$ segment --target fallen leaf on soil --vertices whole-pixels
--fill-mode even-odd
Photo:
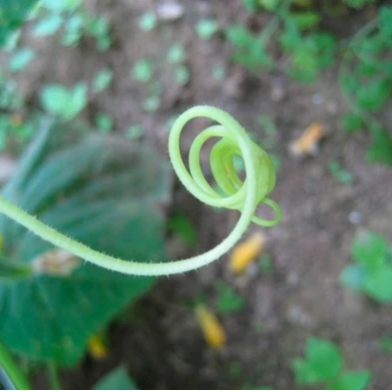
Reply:
[[[230,256],[230,269],[233,273],[240,274],[244,272],[249,266],[252,263],[256,260],[261,253],[263,249],[265,241],[265,238],[263,234],[258,232],[249,237],[249,238],[234,248]]]
[[[92,358],[99,360],[102,360],[108,357],[108,350],[106,346],[103,342],[102,336],[98,335],[93,335],[90,339],[88,343],[88,351]]]
[[[205,305],[200,305],[195,308],[196,316],[197,320],[203,332],[205,340],[211,348],[215,349],[219,349],[225,344],[226,340],[226,334],[224,329],[222,325],[217,318]]]
[[[320,140],[325,134],[324,129],[324,125],[319,122],[314,122],[304,131],[300,138],[299,138],[290,143],[289,149],[291,154],[296,157],[302,157],[306,156],[311,155],[315,156],[318,152],[318,148]]]

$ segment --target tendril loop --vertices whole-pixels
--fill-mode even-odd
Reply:
[[[261,226],[274,226],[281,220],[282,214],[279,205],[266,196],[273,190],[275,183],[275,169],[269,156],[261,147],[252,141],[240,124],[225,112],[218,109],[205,106],[198,106],[188,110],[179,117],[173,126],[169,142],[169,150],[174,169],[178,177],[188,191],[201,201],[211,206],[243,211],[248,196],[253,190],[254,206],[254,212],[251,221]],[[197,117],[206,117],[221,124],[208,127],[198,134],[191,146],[189,154],[189,171],[187,170],[180,153],[180,140],[181,134],[187,122]],[[224,197],[208,183],[201,169],[200,156],[203,145],[210,139],[216,137],[220,138],[210,152],[210,165],[212,174]],[[267,205],[275,212],[275,220],[264,220],[255,215],[257,206],[263,203]],[[245,161],[246,177],[244,183],[239,177],[234,166],[234,156],[239,156]],[[253,166],[254,173],[249,173],[248,166]],[[255,187],[248,185],[255,182]]]
[[[201,201],[211,206],[237,210],[241,212],[240,218],[232,231],[219,245],[203,254],[182,260],[159,263],[138,262],[119,259],[99,252],[60,233],[0,196],[0,212],[27,228],[40,237],[56,246],[98,266],[129,275],[154,276],[177,274],[196,269],[217,260],[238,242],[252,221],[260,226],[275,226],[283,215],[278,204],[267,197],[275,185],[275,171],[271,160],[266,152],[249,138],[249,136],[237,121],[223,110],[208,106],[196,106],[183,113],[174,123],[169,138],[169,154],[174,169],[178,177],[188,191]],[[187,123],[195,117],[205,117],[220,124],[208,127],[195,138],[189,153],[189,172],[183,161],[180,149],[180,139],[182,131]],[[211,150],[210,161],[212,175],[223,194],[223,196],[210,186],[201,170],[200,157],[201,149],[206,141],[213,137],[221,138]],[[256,217],[257,206],[264,203],[275,212],[275,219],[270,221]],[[233,160],[236,155],[242,157],[245,165],[245,181],[241,180],[235,170]]]

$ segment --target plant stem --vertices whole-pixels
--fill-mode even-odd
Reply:
[[[4,344],[0,339],[0,365],[12,383],[15,388],[19,390],[30,390],[31,388],[30,384],[28,380],[24,374],[20,369]]]
[[[271,160],[266,152],[252,141],[244,129],[234,118],[224,111],[210,106],[194,106],[180,115],[173,125],[169,138],[169,153],[174,170],[184,186],[194,197],[210,206],[239,210],[241,215],[234,229],[218,246],[203,254],[183,260],[161,263],[135,262],[112,257],[92,249],[70,238],[47,225],[4,198],[0,196],[0,212],[22,225],[38,236],[54,245],[98,266],[125,274],[144,276],[158,276],[176,274],[193,270],[212,263],[230,250],[241,238],[251,222],[264,226],[275,226],[281,219],[282,213],[278,204],[270,200],[267,196],[275,187],[275,169]],[[221,124],[208,127],[196,137],[189,153],[189,172],[181,156],[180,139],[183,129],[188,122],[196,117],[203,117]],[[215,155],[210,160],[212,171],[216,181],[225,192],[223,197],[209,185],[202,172],[200,162],[200,154],[202,146],[209,138],[222,138],[214,147]],[[244,160],[246,172],[246,180],[242,183],[239,178],[234,182],[229,180],[233,177],[235,170],[232,164],[232,158],[239,154]],[[257,207],[261,203],[267,204],[275,213],[275,220],[268,221],[255,216]]]
[[[64,388],[62,388],[58,372],[58,370],[55,364],[51,361],[47,363],[47,373],[49,382],[52,390],[61,390]]]

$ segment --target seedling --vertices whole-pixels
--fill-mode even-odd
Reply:
[[[139,124],[135,125],[133,125],[129,127],[126,133],[127,138],[132,139],[139,139],[144,133],[145,132],[143,126]]]
[[[167,56],[167,61],[171,64],[176,64],[184,62],[186,58],[186,54],[184,49],[182,45],[178,44],[174,44],[169,50]]]
[[[150,112],[154,112],[159,108],[161,104],[161,100],[159,96],[155,95],[156,96],[151,96],[145,99],[142,104],[144,111],[150,113]]]
[[[334,160],[333,160],[328,163],[328,169],[333,178],[338,182],[343,184],[348,185],[353,183],[353,175],[342,167],[338,161]]]
[[[217,293],[217,301],[216,308],[218,313],[225,314],[231,314],[240,311],[245,307],[245,303],[242,297],[237,294],[231,286],[222,281],[217,280],[214,284],[215,289]]]
[[[274,269],[273,262],[271,257],[267,255],[263,255],[260,259],[259,262],[259,266],[262,273],[266,274],[270,274],[272,273]]]
[[[224,79],[226,75],[226,69],[222,66],[214,65],[211,70],[211,74],[214,80],[220,81]]]
[[[158,20],[155,14],[153,13],[144,13],[140,18],[138,22],[140,30],[147,32],[152,30],[157,26]]]
[[[167,224],[168,231],[175,234],[179,236],[189,248],[195,248],[197,245],[197,236],[195,227],[191,220],[184,214],[179,211],[177,211],[168,219]]]
[[[16,51],[10,59],[9,64],[9,68],[10,72],[15,73],[19,72],[25,69],[28,64],[34,60],[37,56],[36,51],[31,48],[26,48]]]
[[[218,30],[219,26],[216,20],[210,19],[203,19],[198,21],[195,27],[196,32],[201,39],[205,40],[209,40]]]
[[[113,118],[109,115],[104,113],[98,113],[95,118],[96,125],[101,132],[105,133],[109,133],[113,130],[114,122]]]
[[[146,59],[140,59],[135,64],[131,73],[131,77],[136,80],[140,82],[148,82],[150,81],[152,77],[154,72],[154,68],[153,65],[151,61]]]
[[[45,110],[50,114],[63,120],[69,120],[73,118],[83,110],[87,104],[87,83],[82,82],[69,89],[62,85],[49,85],[44,87],[41,92],[41,102]]]
[[[174,70],[174,75],[176,82],[180,84],[181,85],[185,85],[189,82],[190,78],[190,73],[188,67],[184,65],[178,65]]]
[[[380,349],[383,353],[390,354],[392,353],[392,335],[388,334],[384,334],[378,341],[378,346],[379,344]]]
[[[389,252],[387,242],[384,237],[376,233],[369,231],[363,231],[356,236],[352,245],[352,257],[355,261],[355,264],[351,264],[344,269],[340,277],[340,282],[345,286],[357,292],[363,292],[375,300],[381,303],[388,303],[392,301],[392,263],[389,257]]]
[[[295,376],[296,382],[300,385],[314,386],[324,385],[326,389],[330,389],[337,390],[341,389],[350,390],[360,390],[365,389],[370,382],[371,376],[370,371],[348,371],[344,369],[344,360],[341,351],[338,346],[327,340],[311,337],[306,341],[305,358],[294,360],[292,366]]]
[[[113,72],[109,69],[107,67],[96,74],[93,80],[93,92],[98,93],[104,91],[110,84],[113,78]]]

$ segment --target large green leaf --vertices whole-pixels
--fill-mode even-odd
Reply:
[[[23,159],[19,170],[3,193],[8,198],[49,225],[94,248],[110,255],[140,261],[165,259],[164,244],[164,224],[158,205],[168,201],[170,188],[170,171],[167,163],[155,151],[123,140],[100,137],[86,137],[79,141],[70,136],[64,137],[61,126],[44,131]],[[89,338],[104,327],[115,316],[150,287],[155,279],[130,277],[107,271],[85,262],[69,276],[60,277],[37,275],[22,279],[0,281],[0,335],[12,351],[34,359],[41,360],[51,359],[61,365],[74,365],[82,356]],[[3,236],[4,252],[14,260],[27,263],[53,247],[7,218],[0,216],[0,232]],[[53,137],[66,139],[65,147],[58,149]]]
[[[23,22],[31,8],[33,7],[37,0],[0,0],[0,46],[4,45],[8,36],[12,31],[20,26]]]

